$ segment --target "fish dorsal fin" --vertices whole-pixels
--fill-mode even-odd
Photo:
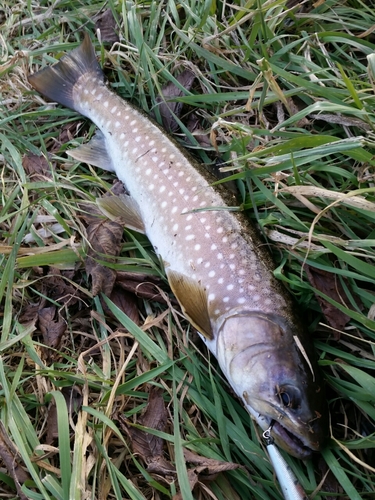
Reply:
[[[105,170],[113,172],[114,168],[111,160],[107,150],[105,138],[102,132],[98,130],[93,138],[86,144],[84,144],[74,149],[68,151],[69,156],[73,157],[76,160],[96,166],[101,168]]]
[[[105,216],[112,220],[120,221],[125,227],[129,228],[141,233],[145,233],[145,229],[138,205],[132,197],[127,195],[121,195],[117,196],[113,195],[114,196],[108,196],[96,199],[97,205]]]
[[[206,291],[200,283],[190,278],[183,274],[166,268],[166,272],[170,286],[180,305],[185,316],[200,333],[210,340],[213,340],[213,334],[207,306],[207,296]]]

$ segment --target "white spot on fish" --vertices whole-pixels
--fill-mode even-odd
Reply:
[[[145,173],[147,174],[145,175],[150,175],[152,171],[152,169],[150,168],[148,168]]]
[[[231,284],[226,287],[228,291],[229,291],[233,290],[234,286],[235,285]]]
[[[211,301],[215,299],[215,297],[216,297],[214,293],[210,293],[208,296],[208,300]]]
[[[211,246],[211,250],[213,251],[217,249],[217,245],[216,244],[212,244]]]
[[[201,249],[201,245],[199,244],[197,244],[194,246],[194,250],[199,251]]]
[[[125,135],[126,134],[122,133],[121,132],[120,139],[124,139]]]
[[[267,305],[271,305],[272,301],[271,299],[265,299],[264,303]]]
[[[190,230],[192,226],[191,225],[187,225],[185,228],[186,231],[189,231]]]
[[[232,243],[231,245],[231,249],[234,250],[238,247],[238,244],[236,243]]]
[[[193,198],[193,202],[199,201],[198,200],[198,196],[196,194]]]
[[[133,147],[132,153],[135,154],[138,150],[138,149],[136,146],[134,149]]]
[[[167,202],[165,201],[163,201],[161,205],[162,208],[165,208],[167,206]]]
[[[169,157],[170,160],[173,160],[175,158],[175,154],[170,154]]]
[[[206,268],[210,267],[210,262],[206,262],[204,266]]]
[[[101,100],[103,96],[103,94],[101,93],[97,96],[97,100]],[[85,92],[86,94],[86,89]]]
[[[176,167],[181,167],[182,166],[181,162],[177,162],[176,165]]]
[[[87,94],[90,92],[86,89],[84,89],[84,93]]]
[[[205,206],[206,206],[207,203],[204,201],[203,201],[198,205],[202,207]]]
[[[221,311],[219,310],[221,309],[215,309],[214,313],[215,315],[219,315]]]
[[[222,260],[223,258],[223,254],[222,253],[218,253],[217,255],[217,259]]]
[[[148,189],[152,191],[155,187],[155,185],[154,184],[150,184],[148,187]]]
[[[214,272],[216,271],[212,270],[208,273],[208,275],[210,278],[214,277],[216,273]]]
[[[160,187],[159,192],[159,193],[163,193],[165,191],[166,187],[164,185]]]
[[[135,139],[136,142],[140,142],[141,138],[140,136],[137,136]]]
[[[167,148],[163,147],[161,150],[162,153],[165,153],[167,150]]]
[[[129,114],[128,116],[127,114],[124,118],[125,120],[129,120],[130,118]]]
[[[188,241],[193,240],[195,239],[195,235],[191,234],[187,235],[185,239]]]
[[[191,178],[189,175],[186,179],[186,182],[190,182]]]
[[[228,239],[226,236],[222,238],[222,242],[225,243],[227,243]]]
[[[203,258],[198,258],[196,262],[197,262],[198,266],[199,265],[203,262]]]
[[[242,304],[244,304],[246,301],[246,299],[242,297],[241,297],[237,299],[237,303]],[[259,300],[260,297],[258,296],[254,296],[259,298],[255,299],[255,301]]]
[[[95,95],[96,91],[95,87],[94,89],[91,90],[91,94],[94,95]]]
[[[229,266],[231,270],[235,270],[236,268],[235,264],[230,264]]]
[[[177,181],[173,183],[173,186],[176,187],[178,186],[178,182]]]
[[[103,103],[104,107],[108,108],[108,101],[106,101]]]
[[[153,146],[155,144],[155,140],[151,140],[149,143],[149,146]]]
[[[238,271],[239,276],[240,275],[244,275],[245,274],[245,270],[241,269]]]
[[[223,229],[224,231],[223,227],[219,227],[217,230],[217,233],[221,234],[222,232],[223,234]]]
[[[121,123],[118,121],[115,122],[115,127],[118,127],[116,128],[120,127]]]
[[[255,302],[259,301],[261,297],[259,296],[261,295],[254,295],[252,298],[253,301]],[[238,301],[236,302],[243,303],[245,302],[245,299],[242,298],[243,302],[238,302],[242,299],[238,299]]]
[[[180,187],[179,192],[182,196],[183,193],[184,195],[185,189],[181,188]]]
[[[187,222],[188,221],[192,220],[193,216],[194,215],[190,214],[186,217]]]
[[[173,231],[177,231],[179,226],[177,223],[173,225],[172,229]]]
[[[223,302],[225,302],[225,303],[229,301],[229,296],[228,298],[227,296],[223,298]]]
[[[218,284],[223,284],[224,283],[224,279],[222,277],[218,279]]]
[[[170,197],[174,194],[172,191],[169,191],[168,194],[169,198]]]
[[[231,253],[229,256],[229,259],[231,259],[235,258],[235,254]]]
[[[117,106],[113,106],[111,110],[111,113],[115,113],[117,109]]]
[[[205,234],[205,238],[209,239],[210,237],[210,233],[206,232]]]
[[[200,218],[200,221],[203,225],[206,221],[206,218],[205,217],[201,217],[203,218]]]
[[[131,121],[130,124],[132,126],[136,124],[137,120],[135,120],[135,119]]]
[[[117,117],[121,116],[121,111],[117,112],[117,115],[115,116],[119,116]]]
[[[179,177],[182,177],[184,174],[183,170],[182,172],[181,170],[178,174]]]
[[[131,131],[135,134],[138,132],[138,128],[135,128]]]
[[[112,123],[111,120],[108,120],[106,125],[108,129],[110,127]]]

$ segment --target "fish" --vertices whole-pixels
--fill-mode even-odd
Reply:
[[[124,184],[128,194],[120,198],[113,197],[102,203],[104,210],[120,210],[127,226],[146,234],[156,253],[161,258],[172,291],[176,297],[186,318],[198,332],[217,360],[230,385],[262,430],[267,430],[272,425],[272,437],[276,444],[293,456],[303,459],[322,449],[327,433],[327,411],[323,382],[311,340],[306,331],[290,294],[273,275],[274,264],[256,228],[243,213],[231,209],[235,202],[233,194],[222,185],[214,185],[216,180],[155,122],[134,106],[114,93],[107,85],[90,37],[86,32],[82,44],[66,54],[56,63],[27,76],[30,85],[47,98],[74,110],[92,121],[99,128],[90,142],[68,152],[76,160],[88,163],[114,173]]]

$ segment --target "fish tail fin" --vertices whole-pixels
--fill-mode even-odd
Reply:
[[[28,80],[33,88],[51,100],[78,111],[79,103],[75,102],[74,95],[75,87],[85,89],[84,83],[95,78],[104,84],[104,75],[97,61],[95,51],[88,33],[85,33],[84,40],[81,45],[61,58],[59,62],[53,65],[28,76]]]

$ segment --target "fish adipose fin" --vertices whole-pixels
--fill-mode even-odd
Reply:
[[[213,340],[213,334],[207,306],[207,296],[206,291],[197,281],[192,279],[181,273],[166,268],[167,277],[172,290],[180,305],[185,316],[200,333],[210,340]]]
[[[145,230],[144,225],[137,202],[130,196],[126,195],[121,195],[119,196],[108,196],[96,199],[97,205],[105,216],[112,220],[120,221],[124,226],[128,228],[144,234]]]
[[[72,109],[77,110],[73,94],[74,86],[83,75],[87,78],[96,78],[104,84],[104,75],[97,61],[95,52],[89,36],[86,32],[84,40],[80,46],[61,58],[59,62],[52,66],[44,68],[38,72],[28,76],[28,80],[32,87],[51,100],[59,103]]]
[[[93,165],[101,168],[108,171],[114,172],[115,170],[112,164],[112,162],[107,150],[105,138],[102,132],[98,130],[95,135],[91,140],[91,141],[67,152],[70,156],[79,161]]]

